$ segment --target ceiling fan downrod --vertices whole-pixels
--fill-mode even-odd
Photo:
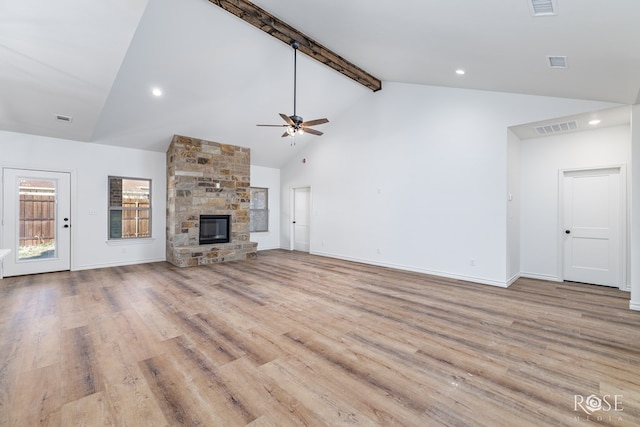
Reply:
[[[294,76],[293,99],[293,113],[292,120],[297,124],[303,120],[301,119],[297,121],[298,117],[296,113],[297,86],[297,51],[299,47],[299,42],[295,40],[291,42],[291,46],[294,50]]]

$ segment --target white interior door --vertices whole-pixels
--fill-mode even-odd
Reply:
[[[622,243],[622,184],[620,168],[564,172],[563,185],[564,267],[563,272],[564,280],[618,287],[622,285],[623,252]]]
[[[310,248],[310,190],[309,186],[304,188],[295,188],[293,200],[294,200],[293,231],[294,250],[309,252]]]
[[[12,169],[3,169],[2,248],[10,249],[11,253],[3,259],[3,276],[11,276],[68,270],[70,269],[70,248],[71,244],[70,229],[70,173]]]

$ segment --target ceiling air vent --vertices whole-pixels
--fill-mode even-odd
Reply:
[[[548,62],[550,67],[553,68],[567,68],[567,57],[565,56],[547,56]]]
[[[57,114],[56,115],[55,117],[57,121],[65,122],[69,123],[72,122],[73,118],[70,116],[69,116]]]
[[[576,121],[569,121],[567,122],[558,123],[547,125],[539,126],[535,128],[538,135],[548,135],[552,134],[577,130],[578,126]]]
[[[529,0],[530,11],[533,16],[546,16],[557,15],[557,4],[556,0]]]

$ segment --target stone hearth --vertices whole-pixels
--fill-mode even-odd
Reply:
[[[255,258],[258,244],[250,241],[249,223],[250,195],[250,150],[246,148],[175,135],[167,152],[167,261],[179,267],[200,265]],[[229,243],[199,245],[199,223],[200,215],[231,215],[231,239]]]

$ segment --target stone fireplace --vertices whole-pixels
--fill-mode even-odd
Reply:
[[[250,149],[175,135],[167,152],[167,261],[179,267],[184,267],[255,258],[258,243],[250,242],[249,224],[250,190]]]

